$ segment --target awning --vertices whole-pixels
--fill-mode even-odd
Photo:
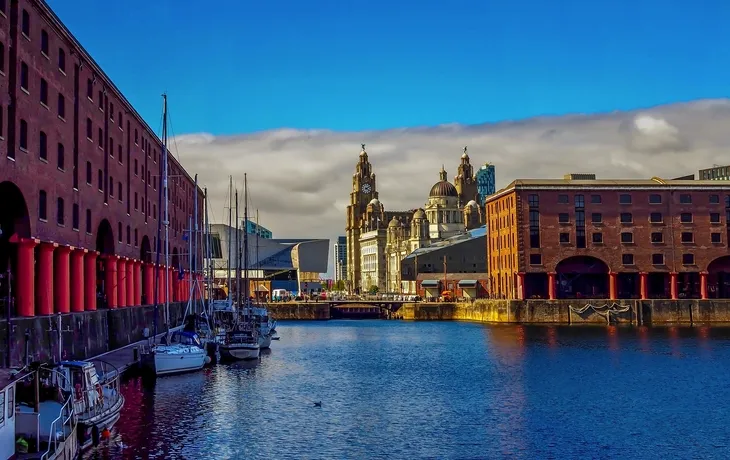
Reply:
[[[462,287],[471,288],[475,288],[478,282],[477,280],[461,280],[458,282],[458,286],[464,288]]]
[[[429,287],[433,288],[437,288],[439,285],[439,280],[424,280],[421,282],[421,286],[425,288]]]
[[[268,292],[269,290],[266,286],[262,285],[259,285],[256,289],[255,291],[258,292]]]

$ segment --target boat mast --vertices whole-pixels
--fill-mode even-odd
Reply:
[[[236,227],[235,225],[236,233],[235,243],[236,251],[236,293],[237,303],[241,304],[240,303],[241,297],[240,289],[241,267],[240,263],[241,259],[240,243],[239,238],[240,233],[238,208],[238,193],[236,188],[235,195],[235,200],[236,210],[235,214],[236,218]]]
[[[157,235],[155,247],[156,256],[155,267],[160,267],[160,255],[162,218],[161,220],[163,191],[161,186],[158,193],[158,214],[156,217],[158,222],[157,229]],[[154,291],[153,295],[154,299],[153,342],[158,334],[158,320],[159,298],[159,270],[155,270],[154,287]],[[167,132],[166,128],[167,116],[167,98],[166,94],[163,94],[163,126],[162,130],[163,152],[163,157],[166,158]]]
[[[249,263],[248,252],[248,232],[244,231],[243,239],[244,249],[244,277],[245,275],[244,282],[244,300],[246,304],[247,304],[250,297],[249,292],[250,287],[249,284],[249,278],[248,267]],[[247,189],[247,175],[248,174],[244,173],[244,221],[247,227],[248,221],[248,212]]]
[[[192,236],[192,251],[191,256],[192,264],[191,269],[192,283],[193,281],[191,296],[193,303],[192,313],[197,313],[197,296],[196,292],[199,293],[198,282],[198,234],[199,230],[198,221],[199,216],[198,211],[198,176],[196,173],[195,178],[194,191],[195,195],[194,200],[194,225],[190,227],[194,232]]]
[[[204,279],[207,280],[206,287],[207,303],[207,307],[210,306],[212,283],[213,277],[210,256],[210,227],[208,211],[208,207],[207,186],[204,189],[204,244],[205,251],[204,262]]]
[[[168,178],[168,161],[166,123],[166,112],[165,110],[163,122],[163,177],[164,199],[164,213],[163,224],[165,228],[165,315],[165,324],[169,329],[169,303],[170,289],[169,291],[170,280],[169,265],[170,267],[169,250],[169,201]],[[165,109],[167,104],[167,97],[165,94]]]
[[[260,231],[259,216],[258,209],[256,209],[256,222],[255,220],[256,226],[255,230],[256,232],[256,254],[255,252],[256,257],[255,262],[257,270],[257,275],[260,274],[262,275],[261,279],[263,280],[263,271],[261,270],[259,256],[259,239]],[[258,291],[254,291],[257,295],[258,298]]]
[[[233,259],[231,251],[232,247],[232,218],[233,202],[232,189],[233,191],[232,182],[232,176],[229,176],[229,208],[228,231],[228,253],[227,270],[228,274],[227,278],[228,286],[228,301],[230,304],[232,297],[232,282],[230,266]]]

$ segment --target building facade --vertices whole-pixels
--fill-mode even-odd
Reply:
[[[517,180],[487,199],[488,234],[487,249],[491,287],[494,296],[504,298],[638,298],[730,298],[730,253],[728,249],[730,214],[730,185],[718,181],[666,180],[658,178],[647,180],[574,180],[570,175],[561,180]]]
[[[158,249],[158,217],[163,203],[160,183],[163,147],[158,137],[43,0],[19,0],[0,4],[0,90],[5,96],[0,104],[0,271],[10,271],[16,315],[25,316],[91,310],[103,305],[113,308],[149,304],[169,292],[163,286],[154,294],[152,280],[157,274],[189,267],[188,244],[184,238],[198,195],[198,228],[202,228],[203,194],[186,171],[169,152],[169,226],[170,266],[156,265]],[[187,291],[180,287],[190,275],[168,277],[170,300],[183,300]]]
[[[335,282],[344,281],[347,279],[347,240],[346,236],[339,236],[333,247],[334,280]]]
[[[496,176],[495,165],[488,163],[480,167],[476,174],[476,179],[479,198],[479,203],[482,208],[485,204],[487,196],[493,195],[496,191]]]
[[[255,222],[250,220],[245,220],[245,228],[246,232],[250,235],[257,235],[261,238],[266,239],[270,239],[273,237],[272,232],[268,229],[260,225]]]

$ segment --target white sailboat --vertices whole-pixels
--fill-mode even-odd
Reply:
[[[196,332],[178,331],[165,335],[160,344],[154,343],[157,333],[158,288],[159,274],[155,279],[155,310],[153,343],[147,350],[143,350],[141,357],[143,367],[157,376],[200,370],[210,360]],[[167,131],[167,96],[163,93],[163,123],[162,186],[160,190],[160,201],[164,201],[164,215],[158,218],[158,237],[157,264],[159,265],[160,252],[159,247],[161,225],[165,225],[165,254],[166,266],[169,266],[169,217]],[[164,270],[165,278],[165,321],[169,326],[169,270]],[[159,206],[161,212],[163,206]]]

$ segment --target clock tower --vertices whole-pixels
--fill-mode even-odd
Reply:
[[[347,223],[346,227],[347,243],[347,270],[348,290],[357,291],[361,285],[360,248],[359,238],[364,226],[363,218],[366,212],[367,206],[370,201],[379,197],[376,188],[376,176],[372,171],[372,167],[368,159],[368,155],[365,149],[365,144],[361,144],[362,148],[352,181],[352,189],[350,195],[350,203],[347,208]]]

